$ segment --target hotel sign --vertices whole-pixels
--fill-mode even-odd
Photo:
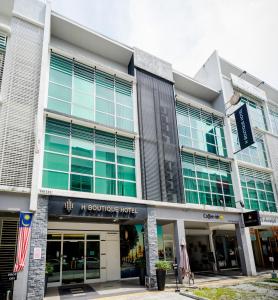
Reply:
[[[241,150],[242,150],[253,144],[254,144],[254,140],[250,122],[248,113],[247,106],[248,105],[244,104],[234,112],[236,123],[239,141]]]
[[[119,218],[123,219],[138,218],[145,218],[147,213],[145,205],[135,205],[131,203],[121,203],[109,201],[74,198],[70,198],[54,196],[50,196],[49,199],[49,216],[59,216],[84,217],[107,218]]]

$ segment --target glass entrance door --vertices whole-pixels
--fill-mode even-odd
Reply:
[[[62,284],[83,283],[84,281],[84,241],[76,241],[72,240],[68,241],[64,240],[63,244],[62,273]]]
[[[99,281],[101,278],[101,258],[100,251],[101,247],[99,234],[64,234],[60,233],[56,234],[48,233],[47,250],[47,264],[51,267],[51,271],[48,275],[48,282],[53,286],[78,283]]]

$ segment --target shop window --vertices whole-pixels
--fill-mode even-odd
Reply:
[[[136,224],[132,225],[120,225],[120,246],[121,268],[121,278],[138,277],[139,275],[139,269],[136,265],[140,262],[140,266],[144,260],[145,255],[144,248],[144,226],[141,224]]]
[[[278,106],[270,105],[269,107],[270,123],[271,121],[272,132],[277,135],[278,135]]]

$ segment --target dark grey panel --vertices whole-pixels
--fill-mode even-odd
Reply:
[[[177,129],[176,121],[175,104],[173,84],[137,68],[136,72],[137,80],[138,105],[140,140],[141,160],[142,172],[142,182],[143,198],[152,200],[174,202],[183,202],[183,192],[181,168]]]

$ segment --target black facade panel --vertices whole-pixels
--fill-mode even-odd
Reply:
[[[183,191],[181,167],[176,118],[173,84],[142,70],[136,69],[139,122],[142,177],[142,182],[143,198],[152,200],[172,202],[183,202]]]

